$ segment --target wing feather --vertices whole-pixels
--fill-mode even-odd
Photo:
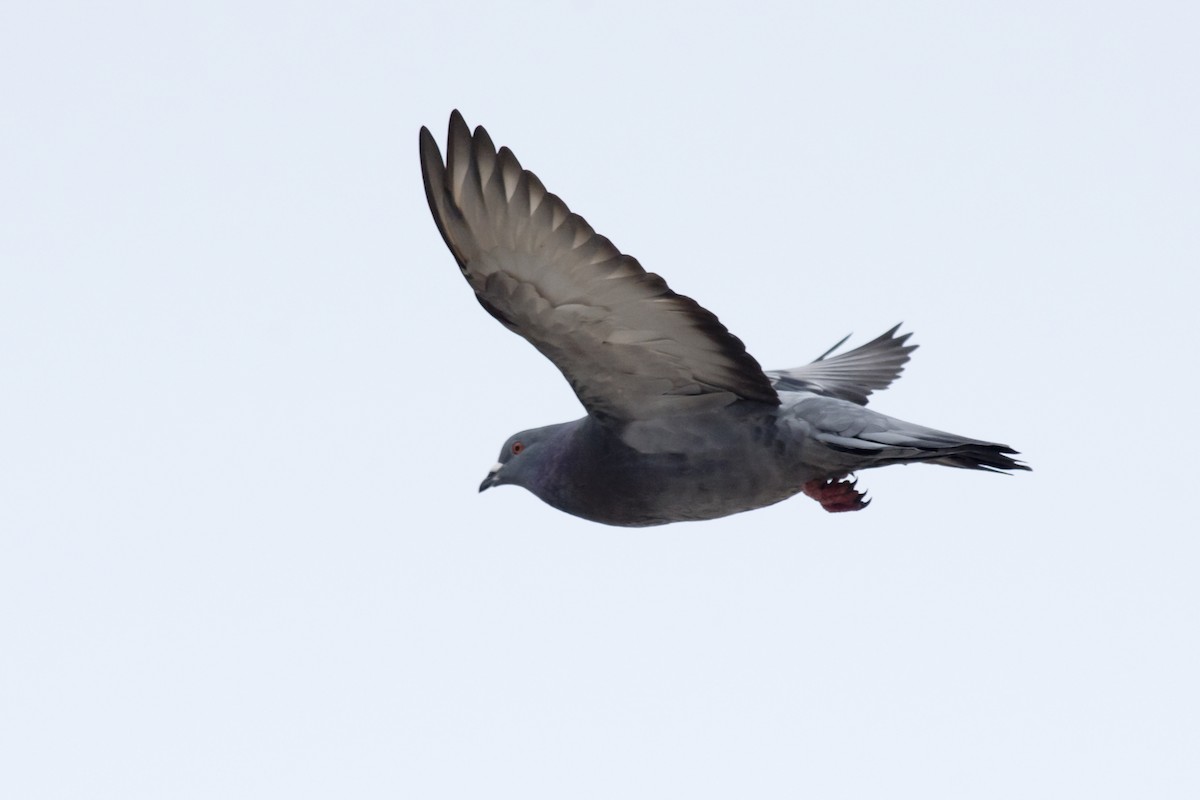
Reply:
[[[589,412],[601,418],[639,420],[723,406],[743,398],[777,405],[779,396],[757,362],[715,316],[690,298],[673,292],[659,275],[646,272],[634,257],[623,254],[553,194],[505,148],[497,149],[482,126],[472,133],[457,110],[450,119],[445,163],[431,133],[421,128],[420,153],[427,199],[439,231],[483,307],[506,326],[528,340],[561,370]]]
[[[851,351],[830,357],[831,353],[844,343],[844,339],[812,363],[795,369],[767,372],[777,391],[808,391],[865,405],[869,396],[873,391],[885,389],[900,375],[912,352],[918,346],[905,344],[912,334],[895,335],[901,326],[897,325],[875,339]]]

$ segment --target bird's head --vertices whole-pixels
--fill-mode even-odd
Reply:
[[[508,484],[520,486],[535,492],[546,473],[555,435],[564,426],[555,425],[523,431],[510,437],[502,448],[497,463],[492,466],[479,488],[480,492],[495,486]]]

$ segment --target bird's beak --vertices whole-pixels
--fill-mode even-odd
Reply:
[[[502,465],[502,464],[498,462],[490,468],[487,476],[479,486],[479,492],[482,492],[491,487],[497,484],[497,477]]]

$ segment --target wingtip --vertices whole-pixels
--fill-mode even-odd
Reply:
[[[899,330],[903,327],[904,323],[902,320],[896,324],[879,337],[881,339],[893,339],[899,343],[906,343],[914,333],[910,331],[898,335]]]
[[[459,110],[456,108],[450,112],[448,130],[452,135],[456,128],[467,129],[469,135],[469,128],[463,116]],[[428,127],[423,124],[420,129],[419,136],[420,141],[424,144],[427,142],[436,146],[436,139]]]
[[[423,177],[427,194],[431,192],[433,186],[439,179],[439,174],[443,167],[442,154],[435,138],[431,132],[426,126],[422,126],[419,133],[419,151]],[[434,198],[430,195],[429,200],[436,217],[437,211]]]
[[[893,344],[903,355],[905,364],[909,359],[911,354],[914,350],[918,349],[919,345],[908,343],[913,334],[912,331],[897,335],[899,329],[903,326],[904,322],[899,322],[874,340],[875,342]]]
[[[448,135],[451,142],[455,139],[464,137],[470,139],[471,135],[470,128],[462,114],[455,108],[451,113],[448,124]]]
[[[849,340],[853,334],[849,333],[813,361],[816,362],[823,361]]]
[[[423,164],[427,160],[427,156],[432,152],[436,152],[440,160],[440,152],[435,137],[427,126],[421,126],[419,133],[419,148]]]

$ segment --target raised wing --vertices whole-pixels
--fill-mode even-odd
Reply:
[[[440,232],[484,308],[546,355],[563,373],[588,411],[601,418],[636,420],[720,407],[744,398],[778,405],[778,396],[756,360],[747,353],[743,343],[695,301],[672,291],[658,274],[647,273],[633,257],[623,254],[544,187],[534,174],[522,168],[508,147],[497,151],[486,131],[478,126],[473,133],[457,110],[450,117],[446,164],[429,130],[420,129],[420,154],[427,199]]]
[[[885,389],[899,376],[917,346],[905,344],[912,333],[896,336],[899,324],[870,342],[848,352],[830,357],[831,353],[844,343],[845,338],[811,364],[797,368],[766,373],[777,391],[808,391],[865,405],[872,391]]]

